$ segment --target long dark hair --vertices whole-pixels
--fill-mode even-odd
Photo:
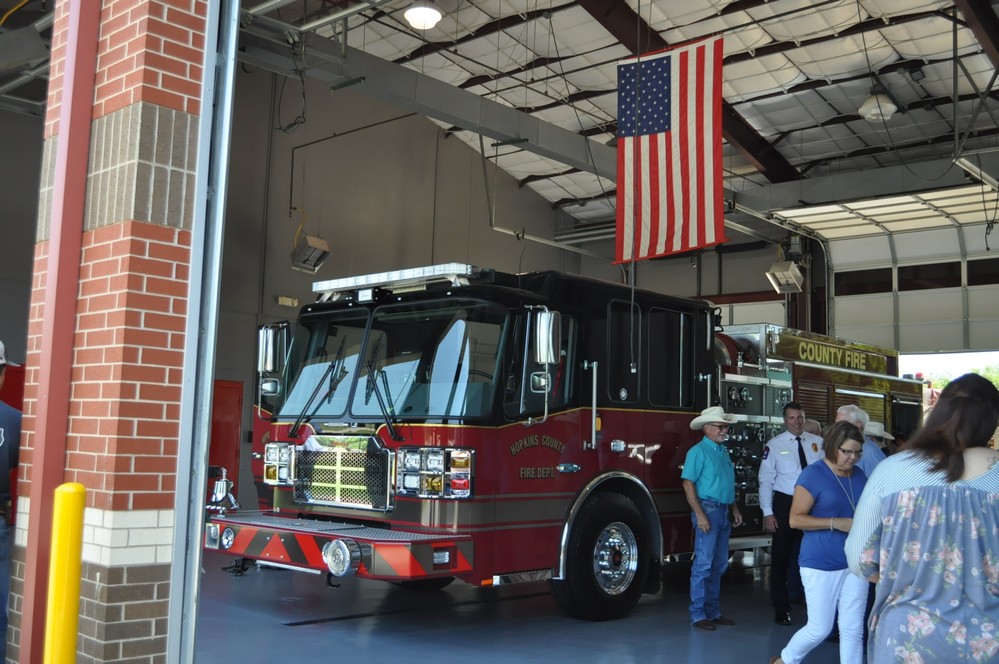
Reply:
[[[936,460],[932,470],[946,472],[947,482],[953,482],[959,479],[964,471],[963,450],[972,447],[985,447],[999,424],[999,390],[988,380],[977,374],[968,373],[952,381],[944,388],[922,427],[918,429],[906,445],[906,449],[911,449]]]

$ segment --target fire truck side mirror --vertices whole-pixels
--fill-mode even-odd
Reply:
[[[558,364],[561,357],[561,324],[560,313],[546,310],[537,311],[534,326],[534,363],[546,365]]]
[[[279,396],[281,392],[281,381],[276,378],[265,378],[260,381],[260,392],[262,396]]]
[[[269,374],[281,372],[284,364],[287,347],[287,337],[288,326],[286,322],[272,325],[261,326],[258,330],[258,354],[257,371],[261,374]]]

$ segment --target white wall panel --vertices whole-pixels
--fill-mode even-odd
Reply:
[[[985,231],[986,227],[983,223],[982,225],[968,226],[962,228],[964,235],[966,256],[971,257],[995,257],[995,251],[999,242],[995,232],[989,236],[989,242],[990,252],[986,247],[986,240]],[[991,218],[996,217],[998,210],[990,209],[987,215]]]
[[[908,322],[900,325],[900,347],[902,353],[919,353],[964,350],[963,341],[963,327],[961,319],[951,321],[923,322]]]
[[[970,337],[970,350],[999,350],[999,317],[974,320],[969,321]]]
[[[896,255],[899,264],[904,264],[959,260],[960,254],[959,230],[955,228],[946,228],[907,233],[901,233],[894,236]],[[890,265],[890,255],[886,253],[884,257],[885,265]]]
[[[969,341],[971,350],[999,350],[999,285],[989,285],[972,287],[968,289],[969,310]]]
[[[875,266],[886,266],[891,264],[891,255],[888,243],[887,236],[869,236],[864,238],[836,240],[829,243],[831,263],[835,271]]]
[[[999,317],[999,285],[991,285],[987,286],[976,286],[968,289],[969,311],[969,318],[973,319]]]
[[[880,324],[892,324],[894,320],[892,295],[888,293],[878,293],[880,294],[845,296],[838,296],[833,299],[834,319],[837,332],[837,336],[841,336],[840,329],[844,326]]]
[[[962,290],[958,288],[938,289],[899,292],[899,313],[900,323],[907,324],[935,321],[962,320],[963,314]]]
[[[894,348],[894,331],[892,325],[849,325],[841,326],[837,324],[834,336],[844,339],[866,343],[888,348]]]
[[[784,326],[786,322],[786,315],[785,304],[781,301],[771,301],[773,302],[749,303],[741,303],[721,306],[723,325],[732,325],[756,323],[767,323]]]

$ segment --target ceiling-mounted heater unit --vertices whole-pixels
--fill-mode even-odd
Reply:
[[[327,242],[318,236],[312,236],[302,233],[298,235],[295,247],[291,254],[293,268],[314,275],[330,255],[330,248]]]
[[[792,261],[781,261],[771,265],[766,275],[776,292],[781,293],[798,293],[802,292],[802,285],[804,282],[804,278],[797,265]]]

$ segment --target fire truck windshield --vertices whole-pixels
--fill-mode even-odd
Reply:
[[[451,299],[379,306],[371,313],[359,307],[303,318],[297,341],[304,341],[305,357],[279,415],[283,418],[321,419],[336,421],[396,420],[488,416],[492,411],[508,314],[500,305],[478,301]]]

